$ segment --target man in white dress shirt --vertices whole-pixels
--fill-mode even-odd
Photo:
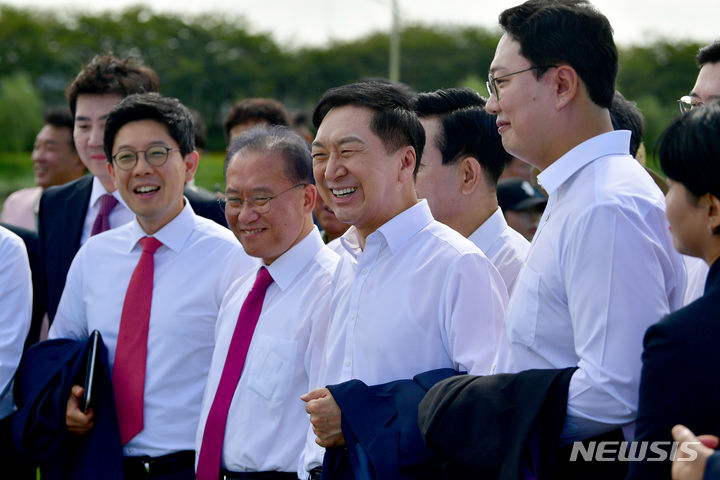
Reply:
[[[235,282],[224,297],[216,329],[216,344],[203,403],[196,443],[199,461],[197,469],[198,479],[217,478],[208,476],[204,450],[210,448],[213,439],[206,433],[206,425],[218,391],[240,312],[261,268],[267,269],[273,281],[267,289],[239,381],[233,388],[232,402],[226,411],[227,421],[221,441],[221,467],[226,478],[260,479],[269,478],[297,478],[298,463],[308,432],[307,419],[300,395],[317,386],[321,359],[329,319],[332,278],[340,257],[325,245],[311,217],[316,198],[310,151],[306,141],[287,127],[255,128],[233,139],[226,160],[226,216],[229,226],[248,254],[258,259],[254,268]]]
[[[570,381],[566,417],[560,440],[564,445],[622,429],[626,439],[632,437],[632,425],[637,409],[643,333],[648,327],[681,305],[686,281],[682,261],[673,246],[664,212],[664,197],[640,164],[629,156],[630,131],[613,131],[609,113],[618,65],[611,26],[605,17],[585,1],[548,2],[532,0],[499,15],[503,32],[490,68],[488,112],[497,115],[497,125],[506,151],[542,170],[537,179],[549,195],[548,203],[510,301],[494,371],[511,373],[529,369],[579,367]],[[621,463],[608,462],[621,469],[608,472],[604,479],[623,475]]]
[[[115,186],[135,216],[135,221],[89,238],[73,260],[55,320],[50,331],[50,338],[84,339],[95,329],[99,330],[108,349],[114,384],[118,373],[119,334],[123,333],[126,319],[125,310],[134,307],[137,301],[125,302],[147,240],[160,243],[155,253],[152,289],[145,289],[152,301],[145,325],[147,329],[144,385],[141,389],[141,429],[124,444],[125,478],[151,478],[194,479],[194,445],[202,398],[214,345],[214,328],[223,296],[233,281],[253,267],[253,263],[227,229],[196,215],[183,195],[184,184],[193,177],[199,158],[193,147],[192,119],[189,111],[175,99],[150,93],[130,95],[114,106],[107,119],[104,140],[109,172]],[[93,409],[86,414],[78,407],[84,389],[76,384],[72,390],[67,406],[66,423],[70,432],[85,434],[93,425]],[[127,420],[119,409],[120,425]]]
[[[15,409],[13,393],[13,380],[23,352],[23,346],[30,327],[32,300],[32,288],[30,266],[24,242],[20,237],[5,228],[0,227],[0,300],[2,304],[0,311],[0,461],[2,461],[4,478],[28,478],[22,476],[24,467],[17,460],[11,428],[11,415]]]
[[[438,368],[451,368],[482,374],[489,372],[504,314],[507,295],[502,278],[484,254],[471,242],[449,227],[433,219],[426,201],[417,199],[414,181],[425,141],[423,127],[412,108],[411,99],[406,88],[389,82],[369,80],[330,89],[324,94],[314,112],[313,121],[318,130],[312,148],[314,173],[319,193],[340,220],[352,225],[341,238],[344,249],[335,277],[322,383],[326,385],[357,379],[370,386],[410,378],[420,373]],[[340,423],[340,409],[327,387],[303,395],[317,441],[322,447],[339,447],[345,443]],[[307,455],[303,462],[308,471],[319,462]],[[382,479],[385,472],[376,472]]]
[[[434,218],[456,230],[468,238],[485,253],[503,277],[507,290],[511,293],[517,276],[531,244],[519,233],[509,227],[499,207],[496,190],[499,177],[511,157],[503,148],[495,124],[495,117],[484,112],[485,100],[478,93],[466,88],[452,88],[419,94],[414,101],[414,107],[425,130],[426,140],[416,180],[416,189],[418,197],[427,199]]]

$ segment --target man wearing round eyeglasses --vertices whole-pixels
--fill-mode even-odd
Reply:
[[[73,260],[50,334],[51,338],[85,339],[95,329],[100,331],[108,351],[126,479],[149,478],[194,479],[194,445],[202,398],[212,355],[216,319],[224,295],[234,280],[251,269],[253,264],[228,229],[195,214],[183,193],[185,183],[194,175],[199,156],[193,147],[193,126],[191,114],[178,100],[152,93],[130,95],[117,103],[109,112],[103,141],[108,173],[115,187],[136,218],[131,222],[91,237],[81,248]],[[79,435],[103,435],[93,425],[107,419],[107,405],[92,405],[86,414],[79,406],[84,390],[80,385],[74,385],[67,403],[66,424],[69,431]]]
[[[700,49],[696,57],[696,62],[700,70],[695,85],[689,94],[680,98],[679,103],[681,111],[684,112],[702,105],[712,100],[720,97],[720,41],[716,41]]]
[[[569,383],[565,420],[559,440],[562,446],[608,434],[614,439],[630,439],[637,406],[643,333],[648,327],[681,305],[686,280],[681,258],[674,249],[664,213],[664,197],[651,178],[629,154],[630,131],[613,131],[609,110],[613,97],[619,58],[608,20],[588,2],[570,0],[551,2],[532,0],[502,12],[499,22],[504,32],[490,67],[488,112],[497,115],[496,123],[506,151],[539,169],[538,181],[550,196],[509,304],[493,372],[514,373],[527,370],[577,368]],[[620,463],[588,467],[568,461],[569,451],[558,455],[560,470],[567,469],[571,478],[596,478],[578,473],[584,468],[603,478],[620,478],[625,467]]]

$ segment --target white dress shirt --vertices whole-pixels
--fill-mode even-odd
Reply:
[[[318,376],[329,318],[332,280],[339,256],[325,246],[316,226],[306,237],[279,257],[267,268],[274,281],[267,289],[258,321],[248,352],[242,374],[229,409],[223,445],[222,467],[234,472],[271,471],[295,472],[306,440],[308,421],[304,403],[299,397],[310,390],[319,387]],[[203,401],[196,441],[196,452],[200,451],[207,417],[216,393],[240,310],[255,280],[257,272],[263,262],[257,260],[256,267],[236,281],[227,292],[220,309],[216,331],[216,344]]]
[[[4,418],[13,412],[14,408],[12,389],[13,379],[22,354],[25,340],[30,327],[32,304],[32,284],[30,268],[26,248],[22,239],[12,232],[0,226],[0,391],[0,419]]]
[[[530,242],[523,236],[508,225],[499,207],[493,214],[468,237],[477,247],[481,249],[498,270],[504,281],[509,294],[511,294],[517,277],[530,249]]]
[[[709,270],[708,264],[700,258],[683,255],[682,257],[684,262],[687,274],[687,284],[684,299],[683,306],[691,303],[703,295]]]
[[[108,192],[97,177],[93,177],[91,194],[83,226],[80,245],[83,245],[90,237],[95,220],[100,209],[100,197]],[[134,213],[128,207],[117,190],[111,194],[119,201],[112,210],[109,216],[109,220],[110,228],[113,229],[119,226],[124,225],[132,221],[135,217]]]
[[[579,367],[570,381],[566,422],[562,434],[562,442],[584,439],[625,425],[626,438],[632,438],[631,428],[637,409],[643,334],[648,327],[681,306],[685,287],[685,273],[680,255],[674,250],[664,210],[664,197],[642,166],[628,154],[630,131],[616,131],[597,136],[578,145],[556,161],[537,177],[550,196],[525,264],[520,273],[510,301],[494,370],[499,373],[541,368]]]
[[[212,221],[196,216],[186,199],[183,211],[153,236],[163,244],[154,255],[154,275],[146,370],[144,406],[144,429],[123,448],[126,456],[158,456],[182,450],[194,450],[196,433],[203,393],[212,356],[216,319],[224,294],[235,279],[253,268],[254,262],[244,251],[231,232]],[[119,326],[126,290],[142,251],[139,240],[147,235],[135,220],[127,224],[91,237],[74,257],[49,338],[85,339],[95,329],[99,330],[107,347],[110,365],[114,360]]]

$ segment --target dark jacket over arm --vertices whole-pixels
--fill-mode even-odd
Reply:
[[[379,479],[436,479],[439,468],[435,455],[424,445],[417,423],[417,406],[429,388],[437,382],[458,372],[451,369],[440,369],[423,373],[410,380],[401,380],[371,387],[356,379],[328,387],[341,410],[341,426],[346,443],[345,447],[331,448],[326,451],[323,464],[323,479],[353,479],[362,480]]]
[[[65,410],[71,387],[76,384],[83,385],[90,342],[65,339],[56,339],[39,343],[26,351],[16,374],[14,394],[18,409],[13,418],[13,433],[17,449],[20,454],[40,464],[42,480],[80,480],[84,479],[123,480],[123,456],[115,409],[106,349],[102,343],[99,353],[100,360],[95,371],[92,406],[94,413],[94,427],[87,435],[79,436],[67,431],[65,425]]]

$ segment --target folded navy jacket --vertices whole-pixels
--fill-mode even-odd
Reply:
[[[66,405],[73,384],[83,385],[91,342],[87,340],[54,339],[38,343],[27,350],[23,356],[15,377],[14,394],[18,410],[13,414],[12,426],[14,439],[18,453],[40,465],[42,480],[88,479],[123,480],[123,455],[115,408],[107,350],[100,339],[94,379],[92,405],[94,413],[94,428],[86,435],[76,435],[67,431],[65,424]]]

